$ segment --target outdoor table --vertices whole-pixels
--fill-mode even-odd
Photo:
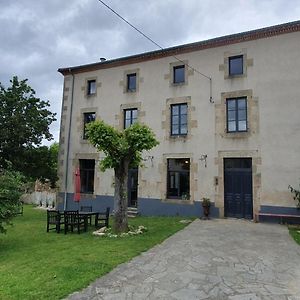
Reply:
[[[78,214],[79,212],[79,217],[82,217],[84,219],[84,223],[85,231],[87,231],[88,225],[88,217],[91,216],[95,216],[95,227],[97,227],[98,223],[98,218],[99,212],[93,212],[79,211]]]

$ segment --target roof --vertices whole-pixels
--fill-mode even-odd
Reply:
[[[61,74],[66,75],[73,73],[79,73],[104,69],[151,60],[152,60],[164,57],[176,55],[205,49],[218,47],[231,44],[266,38],[283,34],[300,31],[300,20],[296,21],[277,25],[254,30],[244,32],[215,38],[198,42],[185,44],[173,47],[143,53],[110,60],[103,61],[90,64],[75,66],[74,67],[60,68],[58,70]]]

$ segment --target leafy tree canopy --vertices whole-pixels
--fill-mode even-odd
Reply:
[[[10,224],[11,219],[15,216],[17,212],[20,205],[20,199],[22,192],[21,188],[22,188],[24,178],[19,172],[15,172],[10,170],[0,170],[0,233],[5,233],[6,231],[5,225]]]
[[[40,145],[43,139],[51,140],[53,137],[49,130],[49,125],[55,120],[55,113],[50,112],[47,108],[50,106],[49,101],[43,101],[35,96],[35,92],[27,83],[27,79],[20,81],[16,75],[10,82],[11,86],[7,88],[0,84],[0,166],[5,167],[8,160],[12,163],[12,168],[18,170],[23,163],[25,155],[24,151],[34,147]]]

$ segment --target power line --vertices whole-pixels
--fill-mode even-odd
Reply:
[[[160,45],[148,36],[135,26],[128,21],[112,8],[103,1],[101,0],[97,0],[102,4],[118,17],[127,24],[131,27],[148,40],[162,50],[165,50],[165,48]],[[177,57],[173,55],[171,56],[175,58],[175,59],[182,63],[195,72],[199,74],[208,79],[209,79],[210,83],[210,102],[213,103],[212,96],[212,78],[199,71],[195,68],[191,66]]]

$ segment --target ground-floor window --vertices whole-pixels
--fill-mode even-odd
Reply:
[[[184,158],[176,159],[172,158],[167,160],[168,165],[167,178],[167,198],[182,199],[189,199],[190,197],[190,158]]]
[[[79,160],[80,164],[80,177],[81,187],[80,189],[81,193],[93,193],[94,191],[94,182],[95,164],[95,160],[87,159],[81,159]]]

